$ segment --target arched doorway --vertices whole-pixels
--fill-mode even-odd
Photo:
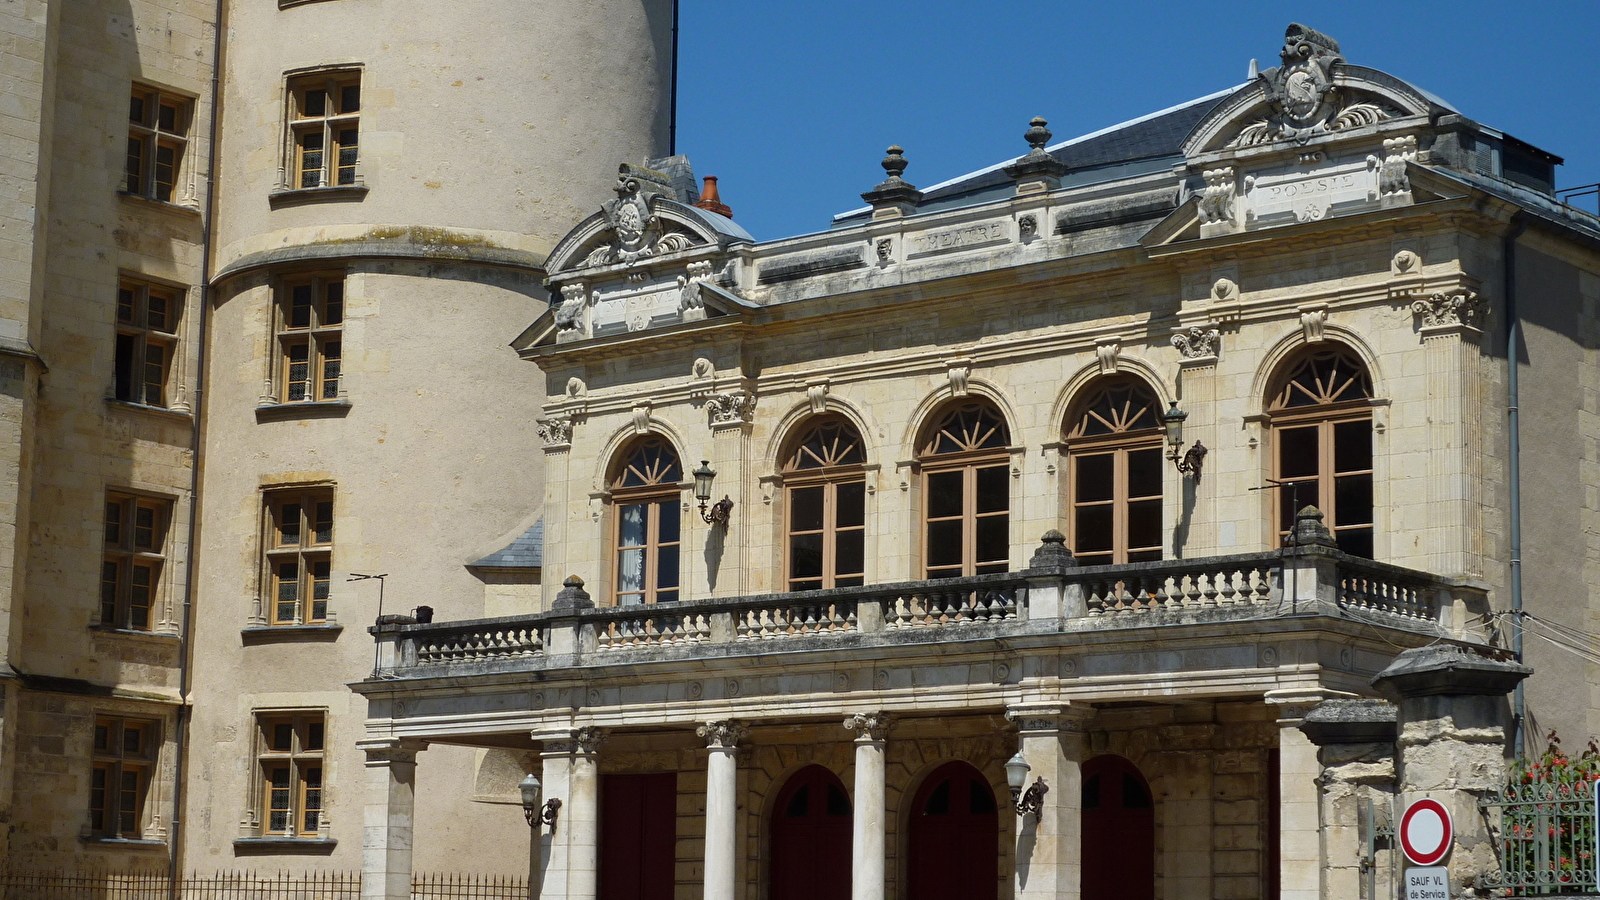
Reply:
[[[950,762],[931,772],[913,798],[909,821],[908,900],[997,900],[998,890],[999,823],[995,798],[988,782],[978,770],[965,762]]]
[[[852,808],[850,799],[839,779],[829,770],[819,765],[813,765],[802,769],[791,777],[780,792],[771,814],[771,864],[769,890],[769,900],[848,900],[851,893]]]
[[[1152,796],[1148,784],[1136,766],[1121,756],[1103,755],[1090,760],[1082,766],[1082,900],[1154,900],[1154,812]]]

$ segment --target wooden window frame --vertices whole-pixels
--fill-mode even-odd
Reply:
[[[1337,540],[1342,533],[1367,531],[1376,553],[1378,503],[1373,495],[1367,522],[1339,524],[1338,481],[1351,477],[1367,477],[1371,491],[1376,492],[1376,453],[1372,446],[1374,402],[1370,371],[1353,352],[1340,346],[1303,353],[1282,364],[1266,404],[1266,421],[1269,427],[1269,467],[1273,482],[1279,485],[1273,502],[1271,526],[1280,544],[1289,542],[1298,509],[1314,504],[1323,513],[1323,522]],[[1303,488],[1297,492],[1288,482],[1309,477],[1283,475],[1284,432],[1315,427],[1317,434],[1316,494],[1309,497]],[[1308,403],[1289,406],[1290,386],[1305,368],[1330,355],[1351,368],[1351,377],[1331,395],[1326,387],[1319,386],[1321,396]],[[1367,444],[1367,468],[1339,470],[1337,466],[1338,447],[1335,436],[1339,425],[1363,422]],[[1348,400],[1339,399],[1350,383],[1358,386],[1362,395]],[[1310,397],[1303,388],[1299,394]]]
[[[918,459],[921,497],[921,526],[920,545],[923,579],[932,579],[970,576],[1010,570],[1010,525],[1014,498],[1010,474],[1009,425],[1000,409],[991,402],[970,400],[942,407],[922,440]],[[940,431],[950,419],[975,404],[985,406],[1002,429],[999,446],[942,453],[936,452]],[[962,542],[960,572],[952,571],[955,566],[939,566],[937,574],[931,564],[930,545],[934,523],[958,520],[962,522]],[[934,477],[952,472],[962,472],[962,511],[959,516],[932,517],[930,507],[930,482]],[[1007,556],[1002,560],[977,560],[978,526],[980,519],[1005,516],[1007,524]],[[980,469],[1004,468],[1007,487],[1006,510],[980,513],[977,509],[978,481]],[[979,569],[990,570],[980,574]]]
[[[170,407],[172,378],[180,344],[179,328],[184,312],[186,292],[180,288],[124,277],[119,280],[115,329],[113,396],[118,401],[164,409]]]
[[[315,275],[285,280],[280,286],[276,312],[275,355],[276,402],[284,404],[341,402],[344,398],[342,336],[345,317],[345,278],[340,275]],[[304,378],[296,378],[296,366],[305,366]],[[297,316],[301,307],[306,310],[304,318]]]
[[[171,524],[172,502],[167,499],[121,492],[107,492],[103,509],[103,551],[100,585],[99,627],[152,633],[155,627],[166,560],[166,543]],[[145,585],[138,584],[140,572],[145,572]],[[148,531],[148,540],[141,540],[141,532]],[[141,586],[145,590],[142,604],[139,595]],[[149,525],[141,524],[141,517],[147,517]]]
[[[782,468],[784,503],[782,515],[784,584],[789,591],[861,586],[865,584],[866,554],[865,445],[859,430],[843,416],[827,416],[818,421],[808,421],[798,432]],[[840,463],[834,461],[840,454],[831,452],[828,459],[815,458],[818,465],[805,465],[801,455],[809,438],[819,430],[838,425],[852,434],[860,461]],[[797,578],[794,573],[793,543],[796,536],[820,534],[822,538],[822,573],[820,578]],[[822,529],[795,530],[792,517],[795,506],[794,492],[819,487],[823,489]],[[860,532],[862,536],[862,571],[853,573],[837,572],[837,553],[838,535],[843,532]],[[858,483],[863,486],[862,521],[860,525],[842,526],[838,523],[838,493],[840,486]],[[816,586],[798,587],[797,583],[821,582]]]
[[[159,748],[157,723],[151,720],[118,716],[102,715],[95,718],[92,746],[92,769],[88,807],[90,833],[99,838],[117,840],[142,840],[145,821],[145,806]],[[128,733],[140,734],[136,748],[130,750],[125,743]],[[126,781],[132,777],[131,787]]]
[[[286,91],[287,145],[284,189],[290,191],[361,187],[362,183],[359,155],[359,124],[361,105],[362,70],[346,68],[295,75],[288,78]],[[354,89],[354,109],[346,109],[352,96],[347,92]],[[343,158],[345,150],[352,152],[348,163]],[[321,143],[318,147],[309,146],[312,141]],[[320,154],[313,162],[310,154]],[[319,95],[322,108],[317,112]],[[347,139],[353,135],[354,144]]]
[[[325,821],[327,780],[327,710],[271,710],[257,712],[255,718],[257,787],[253,807],[256,811],[260,836],[287,839],[322,839]],[[274,819],[277,814],[282,816],[281,824]]]
[[[683,484],[677,481],[663,481],[640,486],[622,486],[628,466],[634,455],[651,441],[657,441],[673,455],[680,479],[683,474],[683,459],[669,440],[657,434],[628,443],[619,455],[620,466],[611,480],[611,526],[609,530],[611,589],[611,603],[616,606],[644,605],[681,600],[683,595],[682,568],[684,545],[683,528],[690,517],[681,510]],[[646,512],[644,544],[623,546],[621,508],[631,505],[644,505]],[[621,591],[622,557],[625,550],[643,550],[644,581],[641,591]],[[676,547],[678,554],[678,585],[663,588],[659,583],[660,554],[665,547]],[[660,537],[660,510],[665,503],[679,507],[679,539],[674,542],[661,542]],[[663,592],[675,595],[668,601],[659,600]],[[624,597],[639,597],[636,602],[625,602]]]
[[[122,192],[164,203],[173,203],[180,180],[188,145],[187,137],[192,123],[193,99],[136,82],[130,92],[129,133]],[[163,151],[171,155],[165,164],[161,158]],[[170,109],[171,117],[162,115]]]
[[[1092,562],[1088,565],[1128,564],[1130,555],[1156,553],[1158,558],[1166,552],[1165,544],[1130,548],[1128,523],[1132,503],[1151,500],[1164,501],[1167,468],[1161,454],[1164,447],[1164,432],[1160,420],[1160,403],[1157,393],[1140,379],[1115,378],[1096,381],[1087,388],[1068,420],[1067,435],[1063,445],[1067,457],[1064,505],[1068,545],[1078,556],[1081,540],[1078,510],[1093,506],[1106,506],[1112,510],[1111,528],[1112,538],[1109,562]],[[1112,497],[1107,500],[1084,501],[1078,498],[1079,466],[1086,457],[1112,455]],[[1155,450],[1161,465],[1161,494],[1130,497],[1130,454]],[[1143,410],[1128,418],[1126,408],[1108,420],[1095,412],[1100,400],[1109,393],[1129,389],[1145,393],[1150,401]],[[1091,416],[1107,430],[1103,434],[1088,433]],[[1104,556],[1105,550],[1088,552],[1089,557]],[[1164,533],[1164,515],[1158,534]]]
[[[317,485],[270,491],[265,498],[265,540],[263,621],[270,626],[324,625],[330,623],[329,604],[331,597],[331,560],[336,510],[334,489],[330,486]],[[318,584],[324,587],[322,598],[317,596]],[[321,540],[321,528],[324,524],[327,540]],[[291,533],[296,535],[292,542],[285,537]],[[292,577],[285,567],[293,567]]]

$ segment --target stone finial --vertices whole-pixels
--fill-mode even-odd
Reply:
[[[912,214],[924,195],[901,177],[908,166],[903,149],[898,144],[888,148],[882,165],[888,177],[873,189],[860,196],[874,207],[873,219],[893,218]]]
[[[1482,648],[1440,643],[1401,651],[1391,664],[1373,678],[1372,683],[1381,693],[1396,699],[1445,695],[1502,697],[1535,671],[1530,667],[1510,660],[1506,652],[1486,647]]]
[[[1322,546],[1337,549],[1337,543],[1331,531],[1323,523],[1324,515],[1315,505],[1307,505],[1297,513],[1293,534],[1295,544],[1299,546]]]
[[[1024,136],[1030,147],[1036,150],[1043,150],[1053,135],[1047,127],[1047,120],[1041,117],[1034,117],[1030,122],[1030,127]]]
[[[1034,117],[1024,137],[1030,146],[1030,152],[1006,167],[1003,171],[1017,182],[1017,194],[1035,193],[1057,188],[1068,167],[1045,150],[1052,136],[1044,118]]]
[[[583,589],[584,581],[576,575],[570,575],[563,583],[563,588],[558,594],[551,607],[551,611],[574,611],[595,608],[589,594]]]
[[[1029,563],[1030,568],[1049,568],[1074,567],[1078,565],[1070,550],[1065,547],[1065,536],[1057,529],[1050,529],[1041,536],[1041,544],[1034,552]]]
[[[704,179],[704,187],[699,198],[692,206],[706,210],[731,219],[733,215],[731,208],[721,201],[718,188],[718,176],[706,175]]]

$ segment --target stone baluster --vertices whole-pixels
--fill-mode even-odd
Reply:
[[[421,741],[407,739],[360,741],[357,746],[365,752],[368,781],[368,794],[365,812],[361,891],[362,900],[410,900],[412,881],[416,756],[427,745]]]
[[[1094,709],[1062,703],[1020,704],[1007,708],[1006,717],[1019,725],[1020,753],[1030,768],[1024,790],[1038,782],[1046,788],[1039,811],[1017,818],[1014,900],[1054,900],[1079,897],[1081,889],[1081,848],[1082,788],[1081,765],[1087,754],[1085,727]]]
[[[844,720],[843,727],[856,733],[855,746],[855,797],[852,832],[852,900],[884,900],[886,889],[886,856],[885,852],[887,779],[885,754],[887,733],[892,722],[889,714],[878,712],[856,714]]]
[[[708,749],[704,865],[704,900],[735,900],[738,853],[738,744],[749,735],[746,726],[734,720],[711,721],[697,728],[696,734],[706,740]]]
[[[544,797],[561,801],[556,824],[540,838],[548,844],[539,895],[543,900],[594,900],[597,894],[598,862],[598,775],[596,753],[605,736],[601,728],[581,727],[558,735],[533,735],[544,746],[541,753]]]

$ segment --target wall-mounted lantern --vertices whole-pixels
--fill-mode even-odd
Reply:
[[[1030,813],[1038,820],[1041,814],[1043,801],[1049,789],[1040,777],[1023,792],[1031,768],[1020,751],[1004,764],[1014,807],[1019,815],[1025,816]]]
[[[563,801],[553,798],[546,801],[541,806],[542,785],[538,778],[530,773],[518,785],[526,820],[529,827],[537,831],[541,823],[550,827],[552,835],[554,833]]]
[[[703,459],[700,466],[693,471],[695,497],[699,504],[699,510],[702,518],[706,523],[727,526],[734,503],[726,494],[723,499],[710,506],[709,511],[707,505],[712,495],[712,485],[717,473],[709,467],[709,462]]]
[[[1187,452],[1180,454],[1183,444],[1183,424],[1188,414],[1180,409],[1174,400],[1169,409],[1160,418],[1166,433],[1169,450],[1167,457],[1176,467],[1181,474],[1192,475],[1198,483],[1200,479],[1203,461],[1208,451],[1198,439]]]

